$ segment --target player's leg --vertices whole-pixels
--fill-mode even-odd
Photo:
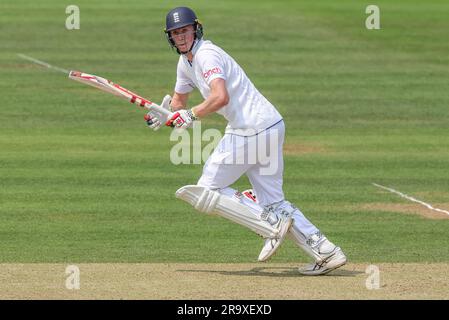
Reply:
[[[271,128],[260,134],[256,137],[252,137],[252,139],[257,139],[253,142],[257,145],[257,163],[245,172],[253,188],[258,203],[263,207],[280,201],[284,199],[283,186],[283,174],[284,166],[282,149],[284,140],[285,130],[283,120]]]
[[[345,264],[347,259],[340,247],[337,246],[330,241],[319,231],[317,227],[308,220],[301,211],[289,202],[285,200],[270,206],[274,212],[283,212],[283,214],[293,216],[294,222],[289,231],[288,235],[295,243],[299,247],[307,254],[314,259],[314,263],[299,269],[300,273],[307,275],[320,275],[325,274]]]
[[[269,147],[271,158],[277,157],[276,163],[278,164],[277,170],[273,171],[268,175],[260,171],[260,165],[253,166],[247,171],[247,175],[254,190],[255,195],[259,204],[269,211],[274,212],[278,215],[284,215],[293,217],[293,224],[289,231],[289,237],[293,239],[296,244],[315,260],[315,264],[300,270],[303,274],[324,274],[342,265],[346,262],[346,258],[340,248],[331,243],[304,215],[300,210],[284,199],[284,195],[282,191],[283,179],[283,154],[282,150],[285,130],[283,123],[279,123],[267,132],[268,135],[273,132],[277,139],[277,145]],[[275,240],[267,239],[259,256],[259,261],[266,261],[273,255],[275,246]],[[269,144],[276,140],[268,139]]]
[[[311,257],[316,261],[312,264],[300,269],[301,273],[307,275],[318,275],[325,274],[345,264],[346,258],[340,247],[336,246],[331,242],[319,231],[317,227],[310,222],[299,209],[294,206],[288,201],[283,200],[264,207],[266,211],[277,213],[278,216],[283,215],[293,217],[293,222],[292,226],[289,230],[288,235],[295,243],[299,247]],[[276,239],[266,239],[259,256],[259,261],[266,261],[274,254],[276,247]],[[263,182],[263,180],[258,180],[258,182]],[[255,192],[256,196],[257,199],[257,192]]]
[[[203,173],[198,182],[197,186],[185,186],[177,191],[177,196],[193,205],[198,210],[204,212],[217,214],[246,227],[250,229],[266,239],[277,239],[284,238],[292,222],[291,218],[283,216],[279,218],[274,214],[266,211],[258,205],[247,200],[236,190],[229,187],[254,164],[241,162],[236,160],[243,155],[248,139],[245,137],[225,135],[220,142],[206,163],[203,169]]]
[[[198,211],[210,214],[216,214],[236,223],[246,227],[253,231],[262,237],[268,239],[277,239],[285,237],[291,224],[291,219],[284,217],[280,219],[270,212],[265,213],[264,210],[254,203],[250,205],[246,203],[244,198],[241,194],[233,192],[237,190],[228,188],[223,192],[196,185],[188,185],[179,189],[176,193],[177,197],[191,204]],[[232,192],[230,196],[227,192]]]
[[[278,217],[287,217],[291,219],[292,215],[286,215],[280,210],[273,210],[269,205],[284,200],[284,195],[282,189],[283,160],[282,155],[282,148],[285,130],[283,120],[281,122],[257,136],[252,138],[257,145],[257,164],[248,169],[246,174],[253,188],[258,203],[264,207],[265,211],[273,214]],[[259,261],[266,261],[275,253],[284,239],[282,238],[275,239],[266,239],[258,258]]]
[[[254,164],[246,163],[242,161],[238,161],[242,156],[245,151],[245,145],[247,142],[244,137],[226,134],[225,134],[220,141],[217,146],[207,160],[203,168],[202,174],[197,183],[197,185],[203,186],[215,190],[226,188],[234,183]]]

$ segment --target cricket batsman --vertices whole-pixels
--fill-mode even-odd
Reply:
[[[258,258],[259,261],[267,261],[279,247],[287,235],[313,259],[314,263],[299,269],[300,273],[307,275],[320,275],[325,274],[345,264],[347,259],[342,250],[327,239],[303,214],[298,208],[285,199],[283,191],[283,146],[285,131],[284,120],[277,110],[256,88],[236,61],[222,49],[210,41],[203,39],[203,27],[192,9],[185,7],[178,7],[167,13],[165,33],[170,46],[180,55],[177,67],[177,78],[172,98],[168,94],[160,105],[171,111],[168,120],[151,111],[145,117],[148,126],[155,130],[164,125],[185,129],[191,126],[194,121],[204,118],[215,112],[223,116],[228,122],[224,135],[218,145],[205,163],[202,174],[196,185],[189,185],[182,187],[176,192],[176,196],[192,205],[198,211],[219,215],[248,228],[264,238],[264,244]],[[248,194],[243,194],[230,187],[244,174],[248,176],[255,198]],[[191,108],[187,108],[189,95],[197,87],[205,101]],[[265,157],[259,157],[261,149]]]

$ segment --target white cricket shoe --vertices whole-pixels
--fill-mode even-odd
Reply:
[[[306,266],[302,268],[299,268],[299,272],[304,275],[314,276],[319,275],[323,275],[342,266],[346,263],[347,259],[340,247],[335,246],[335,245],[325,238],[319,246],[317,251],[321,258],[314,263]]]
[[[276,251],[279,247],[283,241],[293,223],[293,218],[290,216],[282,216],[279,220],[277,227],[280,230],[276,238],[267,238],[261,251],[258,258],[259,262],[267,261]]]

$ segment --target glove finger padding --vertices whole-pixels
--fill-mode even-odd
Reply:
[[[164,123],[168,120],[167,116],[162,113],[157,111],[158,110],[150,110],[144,117],[145,120],[148,126],[155,131],[159,129],[163,123]],[[170,111],[170,103],[172,99],[173,98],[169,95],[165,95],[160,105],[163,108]]]
[[[148,126],[155,131],[159,129],[162,123],[160,121],[157,116],[154,115],[152,111],[149,111],[144,117],[145,120]]]

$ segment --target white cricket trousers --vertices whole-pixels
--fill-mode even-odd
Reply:
[[[283,147],[285,131],[284,121],[282,120],[271,127],[253,136],[241,136],[233,134],[225,134],[222,138],[217,146],[204,165],[203,172],[197,184],[212,189],[222,189],[228,187],[234,183],[244,174],[246,174],[251,184],[260,205],[263,206],[284,200],[283,187]]]
[[[248,177],[257,198],[258,204],[262,207],[282,201],[284,201],[281,207],[289,204],[284,200],[283,185],[283,147],[285,131],[285,126],[283,120],[257,135],[248,137],[231,134],[225,134],[213,152],[204,165],[203,172],[197,184],[212,189],[223,189],[227,188],[240,178],[244,173]],[[318,228],[307,219],[300,210],[296,208],[293,215],[295,228],[303,234],[307,236],[318,232]],[[232,190],[224,190],[227,193]]]

